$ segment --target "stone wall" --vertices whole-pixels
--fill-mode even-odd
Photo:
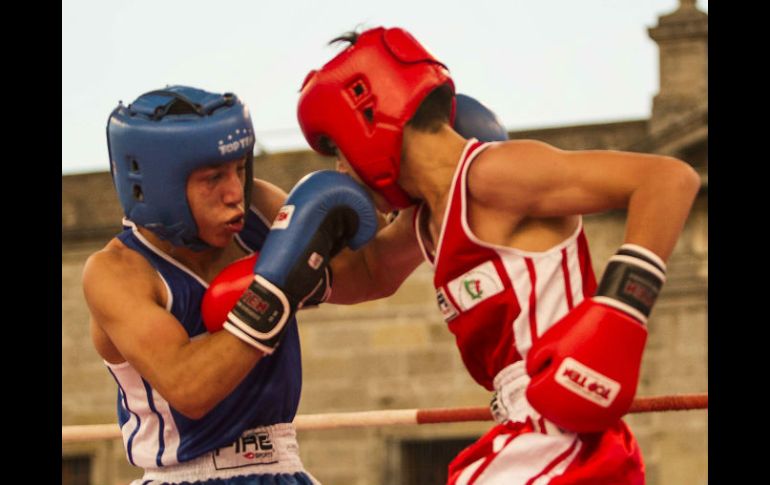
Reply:
[[[509,139],[533,139],[545,142],[562,149],[569,150],[598,149],[596,148],[620,150],[625,149],[645,137],[648,124],[647,120],[632,120],[612,123],[566,126],[562,126],[555,128],[548,128],[524,130],[509,132]]]

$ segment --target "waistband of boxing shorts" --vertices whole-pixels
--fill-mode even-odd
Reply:
[[[565,434],[556,425],[542,417],[529,403],[526,397],[526,389],[530,381],[524,361],[519,361],[505,367],[497,373],[493,380],[494,394],[490,406],[493,418],[497,423],[502,424],[509,421],[514,422],[525,422],[531,418],[534,428],[545,434]]]
[[[193,482],[212,478],[225,479],[245,475],[273,475],[283,473],[307,472],[301,463],[294,425],[290,423],[281,423],[247,430],[231,444],[217,449],[192,460],[174,465],[150,469],[146,469],[140,484],[150,480],[164,483]]]

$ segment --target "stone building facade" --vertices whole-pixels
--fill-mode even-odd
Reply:
[[[690,163],[702,175],[702,189],[669,264],[669,279],[649,322],[650,335],[644,357],[639,396],[708,392],[707,350],[708,212],[707,145],[708,137],[707,66],[707,15],[695,8],[693,1],[683,0],[675,12],[662,16],[648,34],[660,45],[660,91],[654,98],[651,119],[513,132],[510,137],[539,139],[564,149],[611,149],[670,154]],[[436,308],[430,268],[423,264],[391,298],[353,306],[328,305],[305,311],[299,316],[303,358],[303,391],[299,414],[387,409],[470,406],[486,405],[492,396],[473,382],[463,367],[451,336]],[[115,385],[90,344],[87,314],[81,288],[81,273],[85,259],[118,231],[121,213],[108,172],[62,177],[62,425],[115,423]],[[490,427],[488,422],[301,432],[299,438],[302,460],[323,483],[335,485],[404,485],[441,483],[448,459]],[[630,415],[627,420],[642,446],[650,485],[707,484],[707,410]],[[127,464],[120,440],[62,445],[63,483],[125,484],[141,472]],[[255,162],[255,174],[289,190],[306,172],[332,167],[332,161],[305,150],[259,156]],[[617,211],[585,217],[584,222],[597,276],[622,240],[625,213]],[[80,472],[89,478],[86,482],[66,481]]]

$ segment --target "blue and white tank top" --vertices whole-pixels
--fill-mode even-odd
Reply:
[[[127,362],[115,365],[105,362],[118,385],[117,412],[128,461],[137,467],[150,468],[167,466],[190,460],[208,452],[231,443],[245,430],[260,426],[292,422],[297,411],[301,388],[301,371],[300,348],[296,319],[289,322],[281,344],[272,355],[262,357],[234,391],[202,418],[193,420],[178,412]],[[167,310],[177,318],[192,339],[206,334],[200,311],[200,305],[208,284],[179,262],[161,251],[142,236],[132,222],[124,219],[124,231],[117,236],[126,246],[142,254],[157,271],[166,286],[168,294]],[[235,238],[250,253],[260,249],[269,230],[269,222],[252,206],[247,215],[244,229]]]

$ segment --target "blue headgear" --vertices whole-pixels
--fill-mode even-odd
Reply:
[[[507,131],[498,118],[491,110],[477,100],[465,94],[456,94],[456,110],[455,119],[453,127],[455,131],[465,138],[476,138],[480,141],[484,142],[499,141],[504,141],[508,140],[508,136]]]
[[[128,219],[151,230],[160,237],[177,246],[184,246],[197,251],[210,247],[198,237],[198,230],[187,201],[186,184],[189,176],[194,169],[246,157],[245,201],[248,206],[252,175],[253,148],[255,143],[253,128],[248,108],[232,93],[216,94],[185,86],[171,86],[164,89],[145,93],[126,107],[121,102],[110,115],[107,126],[107,136],[112,176],[121,204]]]

